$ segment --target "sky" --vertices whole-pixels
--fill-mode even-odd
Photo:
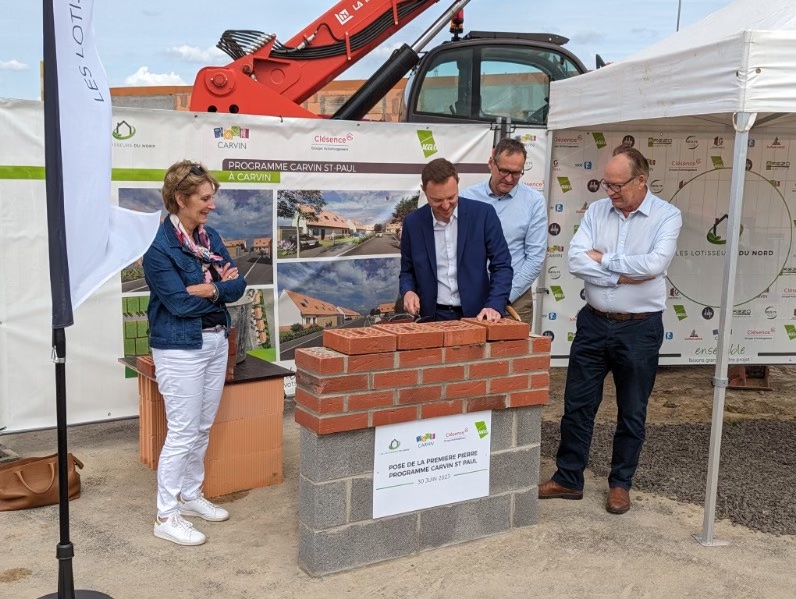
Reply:
[[[336,4],[331,0],[291,0],[283,4],[275,0],[138,0],[132,3],[113,0],[95,0],[94,17],[98,50],[111,86],[190,85],[201,67],[227,65],[232,59],[215,47],[223,31],[229,29],[251,29],[275,34],[284,43]],[[595,68],[595,55],[599,54],[607,62],[615,62],[665,38],[676,30],[679,5],[681,29],[729,4],[731,0],[525,0],[472,0],[465,9],[465,29],[556,33],[571,39],[566,46],[589,68]],[[0,40],[0,98],[40,99],[39,63],[42,57],[42,2],[1,0],[3,22]],[[440,0],[379,47],[342,74],[339,79],[365,79],[382,64],[394,49],[404,43],[413,44],[450,4],[449,0]],[[428,47],[432,47],[449,38],[446,26]]]

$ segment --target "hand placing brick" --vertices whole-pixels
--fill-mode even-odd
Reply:
[[[325,330],[323,336],[324,346],[344,354],[351,355],[374,353],[392,352],[396,350],[396,335],[371,327],[367,328],[358,328]]]
[[[463,318],[460,322],[468,322],[485,328],[487,332],[487,341],[528,339],[530,332],[530,327],[528,323],[518,321],[511,319],[502,319],[496,322],[490,322],[473,318]]]
[[[441,347],[443,346],[443,332],[429,327],[424,323],[378,323],[373,328],[388,332],[396,336],[396,350],[408,350]]]

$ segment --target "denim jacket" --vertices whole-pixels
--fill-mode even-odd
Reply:
[[[173,225],[168,217],[162,223],[151,246],[144,255],[143,264],[145,279],[151,292],[148,313],[151,347],[161,349],[202,349],[202,315],[210,313],[221,307],[226,317],[228,335],[231,324],[231,318],[224,304],[238,300],[245,293],[246,281],[242,275],[233,280],[215,283],[219,291],[218,303],[189,294],[186,290],[188,286],[205,282],[200,260],[181,246]],[[233,262],[218,233],[210,227],[204,227],[210,239],[211,251],[223,257],[226,262]]]

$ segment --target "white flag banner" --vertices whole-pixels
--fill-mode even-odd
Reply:
[[[93,27],[93,0],[55,0],[54,5],[54,18],[58,79],[59,116],[66,237],[72,309],[76,308],[113,275],[143,255],[153,239],[159,225],[160,212],[145,214],[111,205],[111,140],[112,122],[111,99],[105,73],[96,50]]]

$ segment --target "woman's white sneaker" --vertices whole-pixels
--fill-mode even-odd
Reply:
[[[223,508],[217,506],[208,500],[202,495],[193,500],[184,501],[179,497],[180,505],[179,509],[182,516],[195,517],[199,517],[207,521],[216,522],[224,521],[230,518],[229,512]]]
[[[206,536],[202,533],[194,528],[192,524],[182,518],[179,513],[172,514],[164,523],[157,519],[154,525],[154,536],[170,541],[179,545],[188,546],[200,545],[206,542]]]

